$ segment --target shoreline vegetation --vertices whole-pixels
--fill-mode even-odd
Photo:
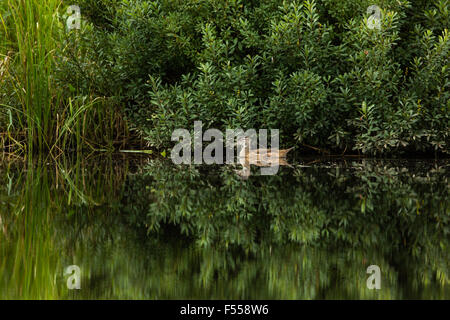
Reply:
[[[176,128],[193,128],[194,121],[201,121],[210,128],[255,128],[280,129],[281,148],[294,146],[302,153],[330,156],[406,157],[416,156],[448,158],[450,141],[449,38],[449,0],[383,1],[379,4],[381,10],[380,29],[367,27],[372,14],[366,12],[372,1],[339,0],[325,1],[229,1],[207,0],[202,1],[90,0],[5,0],[0,3],[0,147],[2,155],[22,158],[36,154],[49,154],[53,159],[68,153],[121,153],[156,153],[172,148],[171,135]],[[67,7],[77,4],[81,11],[80,30],[67,30]]]

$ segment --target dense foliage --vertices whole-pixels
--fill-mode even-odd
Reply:
[[[248,1],[190,0],[184,1],[102,0],[81,0],[80,5],[84,20],[82,31],[67,37],[67,44],[73,54],[61,64],[63,85],[72,85],[86,93],[93,91],[98,95],[116,98],[126,106],[128,119],[150,144],[157,147],[171,146],[170,137],[175,128],[193,129],[193,120],[202,120],[206,128],[272,128],[281,130],[283,144],[296,144],[336,151],[360,152],[375,155],[404,152],[449,152],[449,75],[448,56],[450,40],[447,28],[449,24],[449,0],[421,1],[380,0],[376,3],[381,9],[380,29],[368,27],[368,8],[374,1],[339,0],[329,1]]]

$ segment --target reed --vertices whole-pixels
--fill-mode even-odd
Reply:
[[[57,44],[55,36],[60,25],[57,18],[58,9],[61,4],[61,0],[9,0],[8,4],[14,27],[11,31],[11,36],[15,41],[17,71],[14,76],[15,80],[15,92],[21,108],[16,112],[20,123],[26,127],[28,151],[33,152],[34,147],[40,152],[50,146],[55,125],[54,116],[60,95],[52,80],[54,61],[54,55]]]
[[[8,0],[0,3],[0,147],[3,151],[24,154],[34,154],[48,152],[55,157],[69,151],[110,151],[124,147],[129,136],[128,126],[122,116],[120,106],[109,104],[108,99],[96,98],[91,95],[82,95],[77,92],[68,95],[63,86],[57,82],[58,63],[69,49],[64,47],[64,37],[77,35],[78,30],[68,32],[62,18],[66,8],[61,0]]]

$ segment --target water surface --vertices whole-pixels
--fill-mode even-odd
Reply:
[[[128,158],[114,159],[94,158],[53,162],[37,161],[33,163],[5,162],[0,165],[0,299],[411,299],[449,299],[449,162],[429,160],[295,159],[293,168],[283,167],[276,176],[259,176],[257,170],[246,180],[242,180],[230,166],[175,166],[167,159]],[[81,269],[81,290],[69,290],[64,269],[75,264]],[[369,265],[378,265],[381,271],[381,290],[371,290],[365,285],[369,276],[366,271]]]

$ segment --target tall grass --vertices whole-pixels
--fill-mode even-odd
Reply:
[[[55,88],[52,79],[52,75],[54,63],[54,55],[57,43],[55,36],[60,25],[57,18],[58,9],[61,4],[61,0],[8,0],[8,7],[14,28],[6,31],[17,49],[16,60],[17,71],[13,76],[15,93],[19,103],[19,108],[9,108],[14,110],[19,118],[19,122],[27,131],[27,139],[28,151],[33,152],[34,147],[41,151],[50,147],[55,124],[53,116],[56,112],[55,108],[59,105],[58,100],[60,96],[59,90]],[[11,24],[7,26],[11,28]]]
[[[77,36],[78,30],[73,31],[68,36],[65,21],[61,18],[66,8],[61,0],[8,0],[0,2],[0,147],[28,154],[47,152],[56,156],[68,151],[79,151],[85,149],[100,151],[114,150],[117,146],[122,147],[129,133],[128,128],[117,106],[111,107],[106,99],[95,99],[90,96],[70,96],[65,90],[64,86],[57,82],[57,62],[66,54],[63,38],[69,36]]]

